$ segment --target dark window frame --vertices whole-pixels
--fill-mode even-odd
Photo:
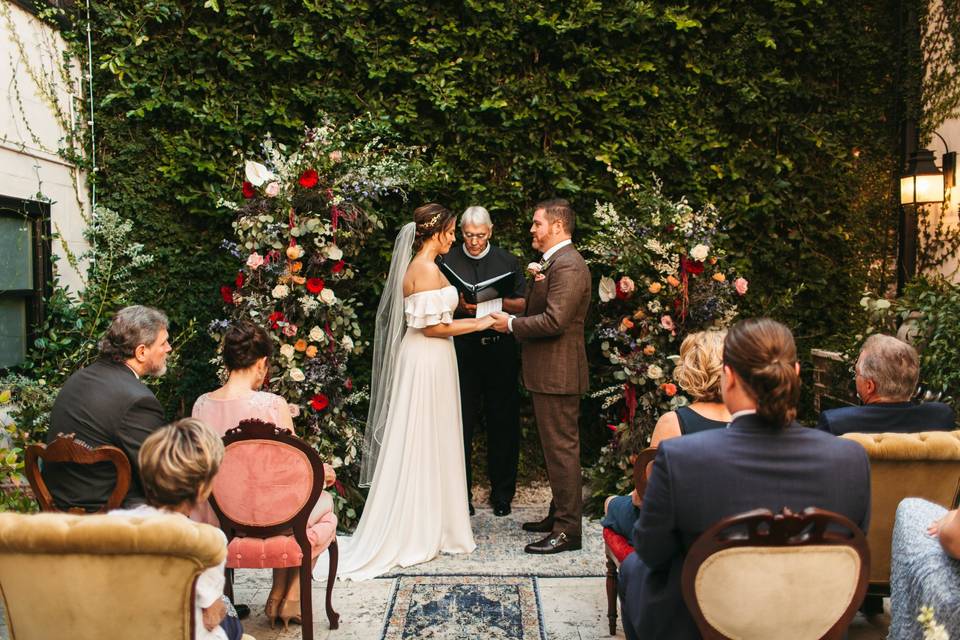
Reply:
[[[33,285],[32,289],[0,290],[0,298],[17,298],[26,299],[26,347],[28,351],[38,337],[45,318],[45,301],[52,293],[52,235],[50,203],[0,195],[0,217],[18,218],[27,220],[32,228],[32,254]]]

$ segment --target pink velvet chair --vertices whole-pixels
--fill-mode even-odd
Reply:
[[[331,630],[339,627],[339,614],[332,608],[332,591],[336,576],[338,557],[336,538],[337,520],[330,497],[322,491],[324,479],[323,464],[317,452],[301,439],[274,425],[257,420],[245,420],[224,435],[225,454],[220,470],[215,479],[210,502],[228,539],[226,593],[232,598],[233,569],[300,567],[300,579],[303,639],[313,639],[312,592],[312,560],[329,548],[330,562],[326,590],[326,613]]]

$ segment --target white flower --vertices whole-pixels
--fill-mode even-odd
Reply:
[[[599,287],[599,291],[598,291],[601,302],[607,302],[615,298],[616,294],[616,282],[611,278],[605,276],[600,278]]]
[[[274,181],[269,183],[266,187],[264,191],[265,195],[272,198],[276,197],[279,193],[280,189],[280,184]]]
[[[661,378],[663,375],[663,371],[659,366],[654,364],[655,365],[651,365],[647,368],[646,375],[650,378],[655,380]]]
[[[255,186],[259,187],[264,183],[275,179],[274,174],[267,169],[263,164],[251,161],[245,161],[245,174],[248,181]]]
[[[294,367],[289,370],[289,375],[292,380],[297,382],[301,382],[305,380],[305,375],[301,369]]]
[[[330,288],[325,288],[320,292],[319,296],[322,301],[328,304],[333,304],[336,300],[335,294]]]
[[[315,309],[319,306],[319,302],[312,296],[302,296],[298,299],[303,310],[305,314],[309,314]]]
[[[530,273],[534,275],[538,274],[542,269],[542,265],[537,262],[532,262],[527,265],[526,270]]]
[[[291,344],[283,344],[280,349],[280,354],[288,359],[292,359],[295,355],[295,347]]]
[[[343,252],[337,245],[333,244],[327,247],[325,252],[327,256],[330,260],[339,261],[343,256]]]
[[[699,261],[703,261],[708,256],[709,250],[709,246],[702,244],[697,244],[690,252],[690,257],[694,260]]]
[[[341,341],[342,346],[347,350],[353,350],[354,346],[354,342],[350,336],[344,335]]]
[[[320,342],[325,338],[325,334],[322,328],[318,326],[314,326],[309,333],[309,340],[316,342]]]
[[[878,299],[874,305],[876,309],[881,310],[890,308],[891,304],[889,300],[885,299]]]
[[[289,293],[289,288],[285,285],[280,284],[273,288],[272,293],[272,297],[279,299],[285,298]]]

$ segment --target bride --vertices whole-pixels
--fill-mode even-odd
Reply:
[[[397,238],[388,277],[377,312],[370,404],[361,467],[361,486],[371,486],[366,504],[354,535],[340,539],[340,578],[358,580],[373,578],[395,568],[426,562],[441,553],[470,553],[475,546],[469,518],[456,356],[452,336],[483,330],[494,324],[492,316],[453,320],[452,315],[458,303],[458,291],[445,280],[435,262],[436,256],[447,253],[455,239],[455,216],[440,204],[426,204],[414,210],[414,222],[404,226]],[[313,575],[325,577],[325,571]]]

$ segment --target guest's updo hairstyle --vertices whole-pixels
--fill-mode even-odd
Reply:
[[[413,251],[418,252],[422,247],[425,241],[436,234],[445,230],[455,218],[454,214],[445,207],[436,203],[428,203],[414,210],[413,216],[416,227],[413,245]]]
[[[247,321],[241,321],[228,329],[224,337],[222,351],[224,363],[228,371],[234,371],[246,369],[254,365],[260,358],[273,356],[273,343],[268,333],[261,327]]]
[[[800,395],[800,379],[796,369],[797,353],[793,335],[785,325],[768,318],[756,318],[740,321],[730,328],[724,341],[723,362],[733,370],[745,383],[748,392],[757,403],[757,414],[762,418],[780,427],[786,427],[796,416]]]
[[[696,401],[707,402],[721,402],[721,387],[720,380],[723,363],[723,345],[726,331],[718,330],[708,330],[690,334],[683,341],[680,348],[679,360],[673,374],[674,378],[682,389]]]

